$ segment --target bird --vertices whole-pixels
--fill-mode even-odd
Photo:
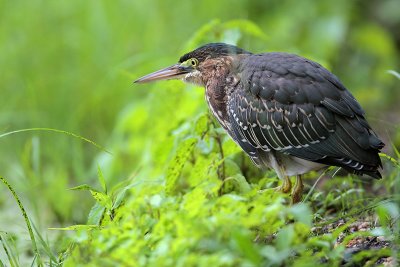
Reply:
[[[291,193],[291,202],[295,204],[301,201],[304,187],[302,177],[306,173],[323,169],[332,166],[340,167],[353,174],[370,176],[377,179],[382,178],[380,171],[382,165],[379,154],[384,145],[365,118],[365,112],[355,98],[335,75],[318,63],[306,58],[293,54],[281,52],[271,52],[255,54],[233,45],[222,43],[209,43],[181,56],[178,63],[139,78],[134,83],[146,83],[160,80],[179,79],[205,88],[205,98],[212,113],[221,126],[259,168],[273,168],[282,183],[278,190],[284,193]],[[290,177],[295,176],[295,183],[293,189]]]

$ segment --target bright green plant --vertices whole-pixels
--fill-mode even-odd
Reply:
[[[2,98],[0,122],[3,131],[35,127],[49,127],[76,132],[103,145],[113,153],[101,152],[87,142],[79,142],[53,134],[30,132],[11,138],[1,138],[1,171],[19,197],[33,229],[28,233],[25,227],[0,229],[0,266],[22,266],[39,263],[30,241],[32,233],[43,264],[53,266],[152,266],[183,266],[212,264],[216,266],[307,266],[353,264],[372,264],[380,257],[391,255],[396,263],[399,250],[398,238],[399,176],[399,128],[385,116],[397,112],[399,55],[393,29],[398,18],[395,0],[366,3],[359,1],[273,1],[203,1],[202,4],[169,0],[148,0],[145,5],[137,1],[87,1],[47,2],[2,1],[0,12],[4,30],[0,31]],[[130,81],[149,71],[177,60],[179,55],[203,43],[217,41],[236,43],[251,51],[282,51],[300,54],[320,62],[335,73],[362,103],[374,124],[385,120],[381,136],[389,130],[394,142],[394,158],[382,154],[386,176],[372,185],[354,176],[339,177],[335,168],[316,181],[317,174],[310,174],[306,181],[312,188],[302,204],[291,207],[286,205],[287,197],[271,189],[279,183],[274,172],[257,170],[248,159],[214,122],[207,112],[203,89],[176,82],[157,83],[148,87],[134,87]],[[394,245],[388,249],[366,250],[360,253],[351,253],[347,247],[354,239],[367,235],[385,237]],[[0,209],[5,214],[20,214],[17,205],[10,205],[8,187],[0,187]],[[372,231],[350,233],[350,223],[361,219],[376,221]],[[345,224],[335,229],[325,229],[342,218]],[[99,184],[96,188],[96,171]]]

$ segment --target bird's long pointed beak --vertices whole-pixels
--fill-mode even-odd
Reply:
[[[136,83],[144,83],[161,80],[174,79],[178,79],[185,75],[193,70],[191,67],[182,66],[183,65],[179,64],[179,63],[168,67],[149,74],[142,77],[133,82]]]

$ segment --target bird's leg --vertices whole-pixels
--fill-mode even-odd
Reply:
[[[304,187],[302,182],[301,175],[297,175],[296,177],[296,181],[292,192],[291,201],[292,204],[295,204],[301,201],[303,189]]]
[[[269,154],[269,161],[268,165],[270,165],[275,171],[280,180],[282,180],[282,185],[279,186],[273,189],[276,191],[278,191],[284,193],[289,193],[291,190],[292,186],[291,182],[290,177],[286,175],[285,169],[283,165],[278,162],[276,158],[273,154]]]
[[[283,177],[283,182],[281,186],[279,186],[274,190],[279,191],[285,193],[289,193],[291,189],[292,185],[289,177],[285,175]]]
[[[283,181],[281,186],[276,187],[275,190],[283,193],[289,193],[291,190],[292,186],[291,181],[289,176],[287,176],[285,171],[284,167],[277,162],[276,158],[273,158],[273,165],[277,166],[274,168],[279,178]]]

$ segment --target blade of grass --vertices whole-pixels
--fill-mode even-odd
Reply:
[[[316,186],[322,178],[327,172],[333,168],[334,167],[330,167],[326,169],[325,169],[318,178],[313,185],[306,196],[303,201],[300,202],[306,202],[311,195],[314,190]]]
[[[23,129],[7,132],[0,135],[0,138],[10,135],[18,133],[33,131],[42,131],[59,133],[67,135],[74,137],[91,144],[98,148],[99,149],[111,155],[112,155],[112,153],[104,148],[104,147],[91,140],[77,134],[62,130],[50,128],[25,128],[27,129]]]
[[[52,252],[48,244],[43,238],[40,234],[34,223],[32,223],[33,228],[36,233],[36,235],[39,239],[40,243],[42,247],[46,253],[50,260],[50,263],[55,262],[53,263],[57,263],[57,259],[55,255]]]
[[[31,267],[34,267],[35,261],[36,263],[37,255],[34,255],[34,257],[32,261]],[[38,265],[39,267],[39,262]]]
[[[400,73],[397,72],[393,70],[387,70],[388,73],[391,74],[397,78],[400,79]]]
[[[384,153],[379,153],[379,156],[382,158],[384,158],[388,160],[395,165],[395,166],[400,167],[400,163],[394,158]],[[394,148],[396,153],[399,153],[394,145],[393,148]]]
[[[18,266],[18,262],[14,255],[11,253],[10,252],[7,247],[7,242],[5,238],[0,233],[0,241],[2,245],[7,257],[11,267],[14,267]],[[0,260],[1,265],[0,266],[6,266]]]
[[[25,209],[23,205],[15,191],[12,187],[7,181],[4,177],[0,176],[0,180],[4,183],[11,193],[16,201],[21,211],[22,215],[24,218],[30,237],[34,254],[38,261],[37,265],[39,266],[43,266],[37,246],[34,234],[32,229],[31,224]]]

